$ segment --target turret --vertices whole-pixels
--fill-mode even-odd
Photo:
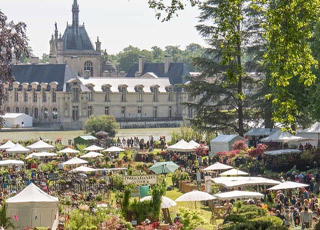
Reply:
[[[97,52],[101,52],[101,42],[99,41],[99,37],[97,37],[96,46],[96,50]]]

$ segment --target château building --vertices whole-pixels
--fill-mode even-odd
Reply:
[[[165,57],[164,63],[148,63],[145,57],[140,57],[139,62],[133,65],[127,74],[118,71],[108,60],[106,52],[101,52],[101,42],[97,39],[95,49],[90,39],[84,25],[79,25],[79,4],[74,0],[72,8],[72,25],[68,25],[64,32],[63,36],[59,35],[57,25],[50,41],[50,58],[49,63],[41,64],[38,58],[32,58],[31,64],[17,64],[12,67],[15,80],[12,84],[3,84],[8,100],[1,105],[3,110],[9,112],[25,113],[33,117],[33,124],[48,127],[62,127],[66,129],[79,129],[91,115],[100,115],[105,114],[114,116],[123,128],[148,127],[164,127],[177,126],[187,119],[192,117],[193,112],[184,106],[183,103],[191,98],[178,86],[187,82],[185,77],[191,75],[184,63],[172,63],[170,57]]]

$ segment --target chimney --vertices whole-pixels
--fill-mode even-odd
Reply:
[[[97,52],[101,52],[101,42],[99,41],[99,37],[97,37],[96,46],[96,50]]]
[[[104,72],[103,70],[102,77],[109,77],[110,73],[109,75],[109,71],[105,70]]]
[[[166,72],[167,74],[170,67],[171,60],[171,56],[167,55],[165,57],[164,70],[165,74]]]
[[[84,79],[89,79],[91,75],[91,71],[89,70],[85,70]]]
[[[32,57],[31,60],[31,64],[38,64],[39,62],[39,57]]]
[[[55,56],[49,56],[49,64],[57,64],[57,60]]]
[[[137,71],[141,74],[142,74],[146,60],[145,56],[141,56],[140,58],[139,56],[139,71]]]

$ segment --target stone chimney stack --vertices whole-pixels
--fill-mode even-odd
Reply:
[[[168,73],[170,66],[171,60],[171,56],[167,55],[165,56],[164,71],[166,73]]]
[[[140,58],[139,56],[139,72],[141,75],[144,69],[144,66],[146,61],[146,57],[145,56],[141,56]]]
[[[96,46],[96,50],[97,52],[101,52],[101,42],[99,41],[99,37],[97,37]]]
[[[57,64],[57,58],[54,56],[49,56],[49,64]]]
[[[31,60],[31,64],[39,64],[40,60],[39,61],[39,57],[32,57]]]

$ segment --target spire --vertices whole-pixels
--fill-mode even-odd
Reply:
[[[72,8],[72,16],[73,14],[72,21],[72,25],[74,33],[77,34],[79,33],[79,6],[77,0],[74,0]]]
[[[55,39],[58,39],[58,33],[57,22],[55,22]]]

